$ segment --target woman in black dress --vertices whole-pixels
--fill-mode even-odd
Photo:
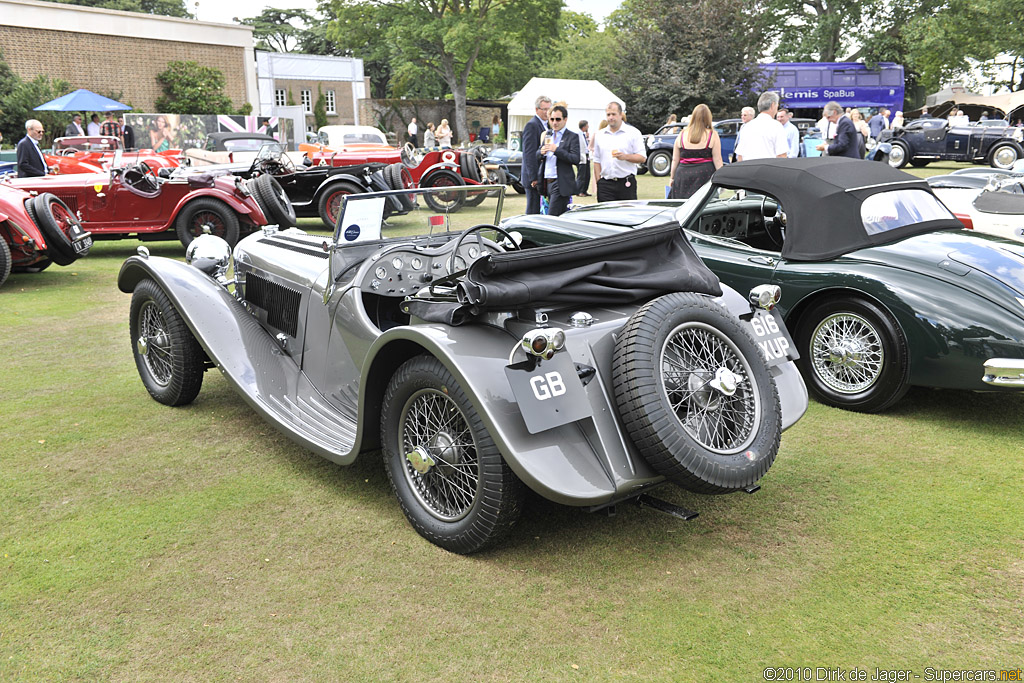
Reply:
[[[710,179],[715,170],[723,165],[721,153],[721,140],[712,127],[711,113],[706,104],[699,104],[694,108],[687,127],[682,130],[674,143],[669,199],[687,199],[701,186]]]

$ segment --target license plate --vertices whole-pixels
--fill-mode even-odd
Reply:
[[[505,367],[505,372],[529,432],[534,434],[591,416],[592,412],[584,388],[569,353],[558,353],[550,360],[531,359]]]
[[[777,310],[767,311],[759,309],[749,315],[743,316],[759,348],[769,367],[774,366],[786,361],[799,359],[799,354],[780,315]]]

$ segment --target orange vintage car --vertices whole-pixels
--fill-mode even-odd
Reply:
[[[390,146],[382,131],[370,126],[334,125],[321,127],[315,142],[299,144],[299,151],[304,153],[315,165],[346,166],[365,163],[382,163],[389,164],[410,161],[407,153],[403,159],[403,150]]]
[[[119,151],[122,157],[122,164],[144,162],[151,168],[155,169],[179,166],[182,149],[174,149],[158,152],[148,149],[125,151],[119,138],[112,136],[70,136],[55,139],[52,153],[44,153],[44,158],[52,173],[102,173],[108,171]]]

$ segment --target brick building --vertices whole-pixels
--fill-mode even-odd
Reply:
[[[248,101],[257,112],[259,105],[251,28],[247,26],[202,22],[177,18],[28,0],[0,0],[0,50],[14,72],[27,81],[41,75],[67,80],[73,89],[86,88],[101,93],[119,93],[139,111],[155,111],[155,101],[163,92],[155,77],[173,60],[188,60],[219,69],[226,78],[225,92],[236,109]]]

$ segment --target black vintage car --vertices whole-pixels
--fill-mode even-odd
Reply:
[[[888,163],[897,169],[909,164],[916,167],[923,167],[932,161],[947,160],[990,164],[993,168],[1008,169],[1024,155],[1022,144],[1024,129],[1008,126],[949,125],[945,119],[926,118],[913,121],[901,128],[881,132],[879,142],[889,142],[892,146]]]

